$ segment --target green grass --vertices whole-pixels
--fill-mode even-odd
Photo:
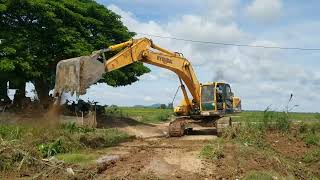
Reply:
[[[265,140],[265,136],[267,129],[263,124],[256,124],[248,123],[243,125],[227,128],[224,134],[223,135],[224,138],[232,140],[235,140],[236,142],[240,142],[246,146],[252,146],[260,149],[264,149],[269,146],[268,145]]]
[[[138,121],[146,123],[158,123],[168,121],[173,113],[173,110],[171,109],[150,108],[145,108],[125,107],[121,107],[111,106],[107,108],[106,107],[106,111],[107,115],[109,115],[132,118]]]
[[[306,145],[320,145],[320,134],[316,133],[309,132],[307,133],[302,135],[302,137]]]
[[[305,154],[305,155],[303,159],[304,162],[307,163],[317,162],[320,161],[320,149],[318,148],[316,149]]]
[[[276,179],[276,178],[280,180],[280,179],[282,180],[286,179],[287,180],[292,179],[292,180],[295,178],[293,177],[285,177],[285,178],[280,176],[279,174],[271,171],[252,171],[248,173],[247,174],[244,179],[247,180],[272,180]]]
[[[72,155],[73,152],[85,151],[100,148],[108,147],[117,145],[117,144],[130,139],[129,135],[116,129],[96,129],[79,127],[70,124],[54,128],[32,127],[25,125],[10,125],[0,124],[0,146],[2,150],[0,152],[0,170],[12,170],[19,167],[23,159],[28,159],[23,161],[25,166],[37,166],[38,161],[34,161],[33,158],[40,159],[58,155],[63,153],[67,154],[65,158],[68,161],[82,162],[89,161],[93,156],[86,157],[78,154]]]
[[[219,144],[208,144],[204,146],[201,150],[199,156],[202,158],[208,159],[215,160],[219,159],[224,158],[223,149],[223,147]]]
[[[98,159],[99,155],[97,154],[85,152],[81,153],[79,152],[77,153],[72,153],[60,154],[56,156],[58,158],[56,159],[62,160],[67,163],[76,164],[83,166],[87,166],[92,164],[95,163],[95,160]]]
[[[265,116],[265,115],[264,111],[243,111],[242,113],[236,114],[232,118],[233,121],[246,122],[262,122]],[[288,119],[295,121],[302,121],[309,122],[320,121],[320,113],[303,113],[289,112],[288,115]]]

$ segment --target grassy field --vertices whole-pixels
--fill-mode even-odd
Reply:
[[[294,172],[298,172],[301,177],[313,178],[317,179],[320,174],[317,170],[320,160],[320,115],[317,113],[295,113],[244,111],[244,112],[232,115],[233,121],[246,122],[242,125],[229,128],[226,132],[223,137],[216,140],[205,145],[199,153],[199,157],[220,163],[226,163],[225,167],[231,167],[233,162],[238,162],[248,169],[248,173],[245,179],[273,179],[274,176],[285,179],[294,179]],[[122,142],[130,140],[130,137],[125,133],[116,129],[99,129],[79,127],[72,123],[67,123],[54,128],[27,125],[9,124],[0,124],[0,178],[2,173],[19,171],[37,172],[45,170],[49,170],[54,167],[61,168],[57,164],[47,165],[52,162],[43,161],[43,158],[51,158],[52,156],[64,162],[63,168],[73,165],[74,169],[79,171],[86,166],[94,164],[96,159],[108,151],[108,147],[115,146]],[[130,118],[146,123],[159,123],[168,121],[173,114],[172,109],[142,108],[136,108],[111,106],[105,109],[108,116],[118,116]],[[253,160],[263,164],[267,164],[269,169],[265,170],[249,170]],[[91,172],[86,172],[84,177],[88,178]],[[233,158],[232,161],[228,162],[227,156]],[[281,169],[285,170],[288,173],[281,173]],[[65,169],[60,169],[61,173],[65,173]],[[291,123],[301,121],[301,123]]]
[[[229,168],[239,168],[232,162],[237,162],[243,168],[247,175],[243,178],[248,180],[273,179],[320,179],[319,165],[320,161],[320,121],[317,114],[307,113],[290,113],[290,114],[274,112],[243,112],[237,117],[232,118],[244,123],[239,126],[229,127],[223,135],[223,137],[204,146],[199,153],[199,157],[212,161],[216,164],[225,164]],[[292,122],[302,121],[297,124]],[[228,156],[233,159],[224,158]]]
[[[121,107],[111,106],[107,108],[106,107],[106,111],[107,115],[116,116],[127,117],[146,123],[158,123],[168,121],[173,114],[173,110],[171,109],[150,108],[146,108],[126,107]]]
[[[284,114],[283,112],[274,112],[270,111],[266,112],[262,111],[243,111],[243,112],[235,114],[232,115],[232,120],[236,121],[245,122],[258,122],[262,121],[267,118],[268,120],[268,118],[271,120],[275,118]],[[303,113],[289,112],[288,115],[288,119],[294,121],[303,121],[305,122],[320,121],[320,113]]]
[[[67,124],[63,124],[58,127],[46,127],[26,125],[18,125],[0,124],[0,176],[1,178],[1,173],[21,171],[36,172],[50,170],[57,171],[62,170],[63,174],[65,170],[62,168],[69,163],[76,165],[88,165],[99,156],[99,149],[104,149],[108,147],[114,146],[123,141],[127,141],[131,138],[125,133],[116,129],[98,129],[82,127],[79,127],[72,123]],[[58,162],[48,161],[44,161],[43,158],[50,158],[54,156],[59,160],[63,160],[64,164],[57,165]]]

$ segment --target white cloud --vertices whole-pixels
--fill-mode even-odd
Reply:
[[[149,96],[146,96],[142,99],[147,102],[151,102],[155,100],[153,98]]]
[[[246,12],[248,16],[260,22],[271,22],[279,18],[282,13],[282,0],[253,0],[251,4],[247,7]]]
[[[151,73],[145,74],[138,78],[141,80],[146,80],[151,81],[158,80],[158,76],[154,75],[151,71]]]
[[[128,12],[124,11],[115,5],[111,4],[113,5],[109,5],[107,8],[115,12],[121,16],[121,19],[124,24],[132,31],[145,33],[154,34],[169,35],[169,34],[165,32],[159,24],[154,21],[142,22],[138,21],[134,15],[130,12]]]
[[[183,15],[180,20],[169,22],[167,26],[167,30],[173,34],[173,36],[177,36],[184,37],[188,39],[193,39],[205,41],[228,42],[237,41],[241,40],[244,36],[244,34],[238,27],[235,23],[221,24],[216,21],[209,20],[202,16],[194,15]]]
[[[239,5],[238,0],[222,0],[224,1],[218,0],[206,0],[203,4],[205,5],[207,10],[205,13],[206,20],[207,19],[213,19],[220,22],[223,22],[231,20],[236,16],[236,7]]]
[[[159,73],[159,77],[167,79],[172,81],[173,80],[177,80],[178,76],[173,72],[169,70],[165,69],[161,69]]]
[[[290,63],[290,59],[285,59],[283,51],[274,49],[252,48],[244,48],[203,44],[151,37],[155,43],[169,50],[174,51],[182,52],[186,58],[190,60],[194,67],[201,82],[221,80],[231,83],[233,89],[236,94],[243,98],[244,108],[253,109],[262,109],[272,103],[279,107],[285,104],[290,93],[294,93],[297,103],[298,101],[301,109],[306,110],[312,108],[307,101],[309,99],[320,99],[311,93],[304,93],[315,90],[320,87],[313,82],[320,82],[320,74],[303,68],[299,65],[294,65]],[[286,46],[286,41],[276,41],[266,37],[260,39],[240,28],[237,22],[237,12],[235,9],[238,5],[238,1],[233,0],[223,1],[211,1],[207,0],[205,5],[210,9],[200,14],[185,14],[181,16],[170,19],[166,22],[161,23],[154,21],[141,21],[131,12],[124,11],[115,5],[109,5],[108,8],[121,15],[123,23],[132,31],[166,36],[178,37],[189,39],[219,42],[241,43],[253,45],[276,46]],[[130,92],[140,94],[124,98],[123,101],[138,101],[134,103],[139,105],[139,100],[146,103],[151,101],[156,102],[167,103],[174,94],[176,88],[179,83],[176,75],[168,70],[161,69],[141,77],[143,83],[139,82],[139,86],[135,85],[123,88]],[[261,0],[257,0],[252,2],[246,9],[249,15],[257,20],[265,22],[273,20],[280,16],[282,9],[282,2],[279,0],[273,0],[267,1]],[[215,8],[215,12],[209,11]],[[139,90],[133,90],[141,86]]]

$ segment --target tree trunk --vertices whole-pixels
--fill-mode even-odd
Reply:
[[[14,104],[16,108],[20,109],[24,109],[27,104],[25,100],[26,100],[26,82],[20,81],[19,83],[15,84],[15,86],[17,89],[14,96],[13,104]]]
[[[0,80],[0,101],[3,102],[8,103],[6,102],[11,102],[10,97],[9,99],[8,93],[7,82],[9,81],[4,80]]]
[[[39,101],[44,107],[45,108],[47,108],[50,102],[49,101],[50,97],[49,99],[49,93],[50,89],[47,81],[43,79],[36,79],[34,82],[35,90],[36,90]]]

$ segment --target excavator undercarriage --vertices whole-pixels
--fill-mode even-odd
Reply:
[[[232,126],[232,122],[231,117],[210,117],[196,118],[192,119],[192,117],[188,116],[184,116],[186,117],[178,117],[174,120],[169,123],[169,136],[172,137],[180,137],[185,135],[192,134],[192,129],[193,131],[192,125],[194,124],[198,125],[202,127],[215,127],[216,131],[216,135],[220,137],[222,135],[226,128]]]

